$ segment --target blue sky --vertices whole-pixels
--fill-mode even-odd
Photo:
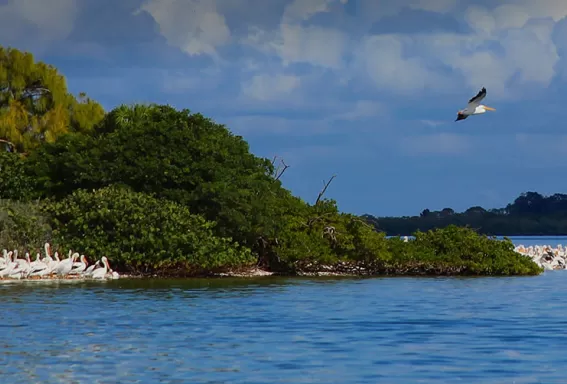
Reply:
[[[343,211],[381,215],[413,215],[424,209],[452,208],[461,211],[473,205],[499,208],[527,190],[543,193],[567,192],[567,131],[562,119],[567,92],[567,1],[550,0],[478,1],[440,0],[39,0],[0,0],[0,44],[33,52],[36,57],[60,68],[73,92],[85,91],[109,109],[121,103],[142,102],[166,103],[210,116],[247,140],[255,154],[266,157],[281,156],[290,167],[282,179],[286,187],[312,203],[326,178],[337,175],[326,196],[336,199]],[[484,85],[489,90],[485,103],[498,111],[455,123],[456,112]]]

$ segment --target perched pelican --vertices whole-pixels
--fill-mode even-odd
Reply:
[[[101,261],[102,260],[97,260],[95,264],[93,264],[87,268],[83,274],[83,276],[88,277],[90,277],[95,269],[95,268],[100,267]]]
[[[91,272],[91,277],[94,279],[103,279],[105,278],[107,273],[110,269],[106,256],[102,256],[101,261],[103,265],[103,267],[94,269],[92,273]]]
[[[72,268],[69,273],[70,274],[82,274],[85,270],[87,267],[87,261],[85,255],[81,255],[80,258],[80,262],[73,262]]]
[[[79,253],[75,252],[75,253],[70,256],[70,257],[63,260],[58,263],[58,265],[52,270],[58,275],[66,275],[70,272],[77,257],[79,257]],[[56,254],[57,256],[57,251]]]
[[[487,90],[484,86],[478,93],[477,95],[470,99],[466,108],[462,110],[458,111],[457,117],[455,121],[463,120],[467,118],[468,116],[482,114],[488,111],[495,111],[495,109],[479,103],[486,97]]]

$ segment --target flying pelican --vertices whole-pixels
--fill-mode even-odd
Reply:
[[[477,95],[470,99],[466,108],[462,110],[458,111],[457,117],[455,121],[463,120],[467,118],[468,116],[473,115],[483,114],[487,111],[495,111],[495,109],[479,103],[485,98],[487,92],[484,86],[477,94]]]

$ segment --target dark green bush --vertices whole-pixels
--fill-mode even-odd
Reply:
[[[41,203],[37,202],[23,202],[8,200],[0,200],[0,249],[27,251],[35,258],[35,252],[43,252],[44,242],[52,240],[52,232],[47,214],[43,213]]]
[[[33,196],[35,188],[35,179],[27,175],[24,160],[20,154],[5,151],[4,147],[0,144],[0,199],[22,200],[23,201],[28,200]]]
[[[188,208],[174,202],[131,191],[126,188],[112,186],[93,191],[77,190],[61,201],[52,201],[46,204],[44,211],[50,215],[55,238],[58,244],[64,244],[66,248],[77,249],[97,259],[106,255],[112,263],[122,269],[140,273],[167,273],[193,274],[246,265],[254,262],[249,249],[238,245],[229,239],[214,236],[212,230],[215,224],[197,215],[191,214]]]
[[[543,271],[529,258],[514,251],[514,246],[510,240],[500,240],[479,234],[472,229],[451,225],[445,228],[413,233],[416,239],[405,243],[398,238],[389,239],[391,251],[396,254],[396,259],[402,263],[423,263],[461,269],[461,274],[482,275],[529,275],[538,274]]]

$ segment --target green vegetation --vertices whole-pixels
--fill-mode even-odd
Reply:
[[[468,226],[483,234],[498,236],[556,236],[567,235],[567,194],[556,194],[549,196],[544,196],[536,192],[527,192],[522,194],[504,208],[486,210],[479,206],[474,206],[461,213],[456,213],[452,208],[446,208],[440,211],[423,210],[419,216],[403,217],[376,217],[369,215],[365,215],[366,220],[378,230],[392,236],[403,235],[408,235],[418,230],[425,231],[436,228],[444,228],[450,225]]]
[[[84,252],[95,255],[111,255],[116,267],[138,273],[165,273],[172,271],[193,274],[216,270],[223,267],[234,267],[254,263],[250,250],[235,243],[229,239],[215,236],[212,231],[215,224],[198,215],[191,214],[188,208],[175,202],[156,198],[147,194],[132,191],[126,187],[110,186],[91,191],[80,189],[60,201],[54,201],[45,205],[54,237],[61,243],[73,249],[80,249]]]
[[[528,258],[517,254],[509,241],[496,241],[467,228],[452,227],[416,234],[416,241],[404,242],[397,238],[389,239],[360,217],[340,212],[335,201],[324,197],[332,177],[312,205],[283,189],[280,179],[288,166],[276,167],[275,162],[253,155],[244,139],[200,114],[163,105],[122,105],[106,113],[93,101],[79,102],[67,94],[63,79],[52,67],[33,62],[31,55],[12,50],[1,50],[0,97],[0,140],[7,145],[0,158],[0,246],[37,252],[47,240],[60,250],[76,249],[93,259],[106,255],[115,270],[143,275],[192,276],[259,266],[283,274],[329,271],[363,274],[489,274],[493,275],[538,274],[542,270]],[[39,85],[50,90],[28,99],[26,95]],[[17,119],[25,108],[26,120]]]

